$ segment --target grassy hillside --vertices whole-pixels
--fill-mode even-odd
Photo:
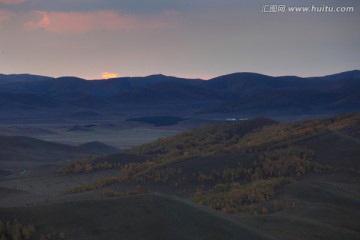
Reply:
[[[297,179],[309,173],[319,173],[329,171],[344,171],[359,172],[360,142],[355,138],[346,134],[345,130],[358,125],[360,121],[360,113],[354,113],[326,119],[283,124],[278,124],[274,121],[262,118],[248,121],[231,122],[197,129],[159,140],[154,142],[129,149],[129,153],[146,156],[146,161],[128,162],[116,166],[120,169],[120,174],[105,179],[101,179],[94,183],[71,189],[71,192],[85,191],[99,188],[116,183],[158,184],[172,186],[179,192],[191,192],[195,195],[201,193],[202,197],[198,197],[198,201],[212,207],[212,202],[205,199],[218,198],[212,193],[217,191],[223,194],[220,207],[217,203],[215,209],[221,209],[230,205],[232,210],[243,209],[240,205],[246,205],[247,200],[237,196],[238,188],[243,189],[246,184],[255,184],[255,195],[259,194],[261,201],[248,201],[258,205],[268,200],[273,191],[284,184],[274,185],[271,181],[279,181],[283,178]],[[269,189],[264,192],[260,186]],[[290,179],[283,184],[291,183]],[[253,212],[249,207],[246,211]]]
[[[54,236],[62,232],[66,239],[72,239],[76,240],[87,239],[147,239],[145,240],[158,239],[202,239],[206,240],[215,239],[242,239],[246,240],[259,239],[272,239],[259,231],[249,227],[244,226],[225,216],[184,201],[175,198],[171,198],[156,194],[147,194],[127,197],[93,201],[72,202],[34,207],[20,208],[0,209],[0,215],[2,219],[10,219],[17,218],[23,223],[35,225],[35,236],[46,235],[55,232]]]
[[[116,152],[116,149],[114,148],[98,142],[96,143],[83,144],[83,145],[77,147],[64,144],[55,143],[41,140],[29,137],[19,136],[0,136],[0,161],[16,161],[29,162],[36,161],[40,162],[42,161],[48,163],[61,160],[67,160],[73,158],[78,158],[83,157],[87,155],[97,155],[108,154]]]
[[[140,154],[153,155],[158,158],[167,158],[165,159],[173,158],[206,155],[211,155],[217,151],[221,151],[227,147],[232,145],[238,142],[240,138],[250,133],[258,130],[267,125],[275,124],[276,122],[272,120],[264,118],[260,118],[249,121],[230,122],[222,124],[213,125],[189,131],[170,137],[161,139],[148,144],[146,144],[130,149],[129,152]]]
[[[52,234],[49,238],[61,239],[60,234],[67,239],[269,239],[307,239],[359,239],[360,187],[360,112],[330,118],[290,123],[278,123],[269,119],[261,118],[245,121],[227,122],[196,129],[129,149],[124,152],[108,156],[85,158],[67,165],[54,176],[47,172],[46,182],[50,183],[52,178],[57,178],[56,184],[46,188],[61,188],[57,193],[60,200],[41,205],[24,208],[0,208],[0,214],[2,222],[17,219],[26,226],[35,226],[35,237]],[[20,189],[21,179],[3,181],[1,192],[11,194],[27,194],[31,203],[32,193],[36,198],[39,193],[37,185],[43,181],[32,181],[29,187]],[[71,182],[60,183],[61,178]],[[128,191],[135,188],[135,192]]]
[[[303,239],[329,239],[333,240],[342,239],[359,239],[360,235],[360,224],[358,220],[360,217],[359,179],[358,175],[339,173],[329,173],[319,174],[311,174],[292,184],[286,185],[277,192],[277,197],[275,201],[282,201],[286,199],[293,201],[295,206],[286,210],[271,214],[251,216],[240,216],[239,220],[250,226],[260,226],[263,231],[279,239],[294,239],[298,240]],[[269,208],[269,212],[273,210]]]

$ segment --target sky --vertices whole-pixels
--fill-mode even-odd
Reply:
[[[145,76],[155,74],[162,74],[180,77],[209,79],[213,77],[236,72],[255,72],[275,76],[291,75],[304,76],[321,76],[360,68],[360,1],[355,0],[189,0],[0,0],[0,74],[16,74],[25,73],[55,77],[66,76],[75,76],[87,79],[103,79],[128,76]],[[291,12],[291,7],[318,7],[312,12]],[[342,7],[341,12],[328,12],[329,7],[335,8]],[[349,6],[351,10],[342,10]]]

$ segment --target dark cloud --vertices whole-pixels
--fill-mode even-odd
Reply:
[[[254,4],[249,0],[242,1],[236,0],[224,0],[220,1],[216,0],[120,0],[116,1],[112,0],[27,0],[26,7],[21,8],[38,9],[49,11],[83,11],[112,10],[116,10],[126,12],[150,13],[168,10],[186,11],[202,9],[224,8],[245,7],[253,5],[257,6],[259,4]]]

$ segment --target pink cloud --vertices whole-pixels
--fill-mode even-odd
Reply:
[[[41,28],[47,28],[45,27],[49,26],[50,22],[49,17],[48,19],[47,13],[42,11],[38,11],[37,14],[41,16],[41,19],[37,21],[30,21],[26,23],[25,24],[25,28],[29,30],[33,30]]]
[[[0,24],[3,22],[7,21],[11,17],[12,13],[6,10],[1,10],[0,8]]]
[[[16,4],[20,4],[26,1],[27,0],[0,0],[0,3],[5,4],[12,5]]]
[[[178,16],[176,13],[166,12],[158,16],[151,16],[145,17],[134,15],[122,15],[115,11],[107,10],[102,11],[88,12],[48,12],[38,11],[37,13],[41,18],[37,20],[28,22],[24,25],[27,30],[43,29],[47,32],[60,34],[83,33],[95,30],[122,31],[120,30],[134,30],[139,29],[143,30],[160,29],[169,26]]]

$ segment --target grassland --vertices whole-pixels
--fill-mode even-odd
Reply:
[[[37,234],[41,233],[45,234],[59,231],[65,233],[66,239],[180,239],[245,239],[249,240],[256,239],[272,239],[259,231],[242,225],[228,217],[179,199],[157,194],[146,194],[142,195],[111,199],[62,203],[28,208],[18,208],[0,209],[2,218],[16,218],[23,222],[30,222],[35,223]]]
[[[82,158],[59,165],[39,166],[26,173],[4,174],[0,176],[0,220],[7,221],[16,218],[24,224],[33,224],[36,230],[34,239],[53,232],[53,236],[63,233],[67,239],[285,239],[359,239],[360,197],[360,138],[360,113],[355,113],[322,119],[287,123],[281,123],[265,118],[216,124],[190,130],[152,142],[130,148],[121,153],[107,156]]]

